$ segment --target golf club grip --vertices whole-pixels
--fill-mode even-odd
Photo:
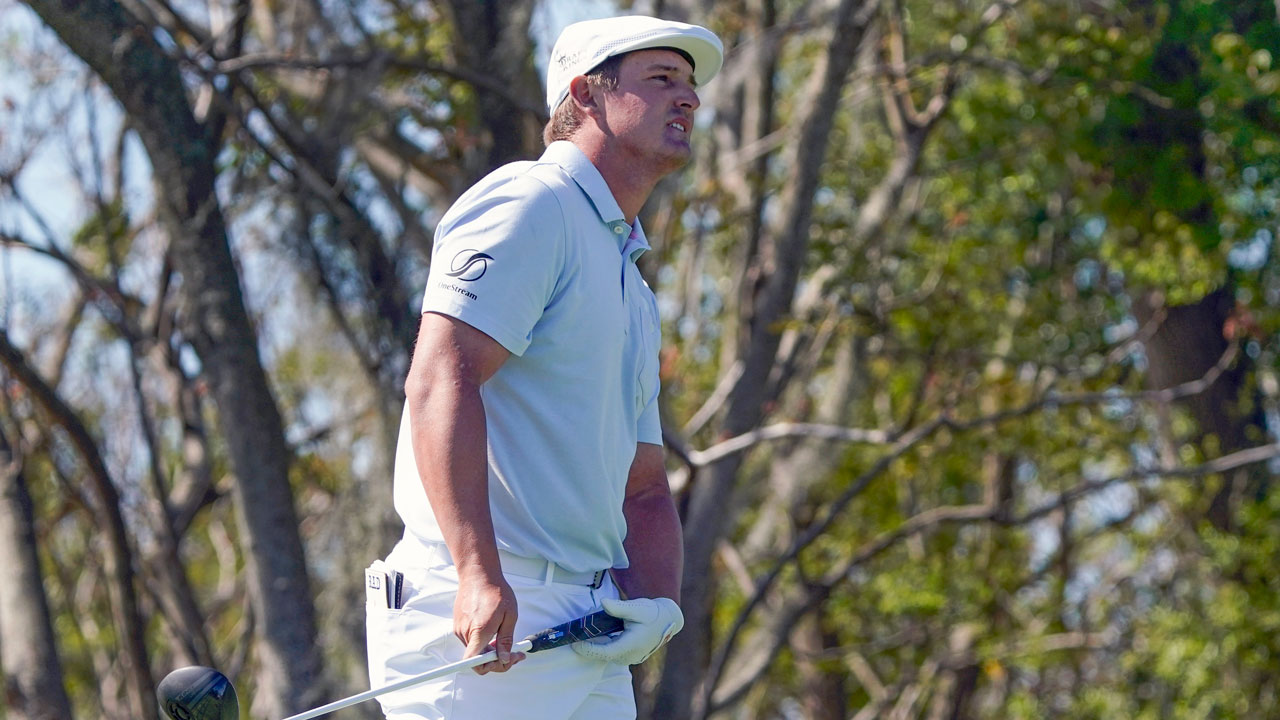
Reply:
[[[590,615],[584,616],[524,638],[533,644],[529,652],[537,652],[592,638],[619,632],[625,628],[622,620],[603,611],[598,611]]]

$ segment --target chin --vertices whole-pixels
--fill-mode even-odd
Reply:
[[[688,142],[667,147],[661,156],[668,164],[673,165],[675,170],[688,164],[692,156],[692,149]]]
[[[689,164],[690,159],[689,154],[679,155],[668,154],[663,156],[655,163],[660,169],[661,173],[665,176],[678,171]]]

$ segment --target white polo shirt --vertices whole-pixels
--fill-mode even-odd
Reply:
[[[493,338],[513,354],[481,390],[487,421],[489,498],[498,546],[515,554],[548,559],[576,572],[628,566],[622,543],[627,531],[622,509],[625,484],[638,442],[662,444],[657,405],[659,329],[656,301],[634,262],[649,246],[638,221],[630,227],[600,173],[576,146],[563,140],[550,145],[539,161],[509,163],[481,180],[453,205],[438,225],[422,311],[454,316]],[[425,541],[444,542],[415,467],[407,411],[402,417],[394,475],[394,504],[408,531]]]

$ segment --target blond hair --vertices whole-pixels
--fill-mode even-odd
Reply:
[[[543,131],[544,146],[558,140],[568,140],[582,125],[586,118],[585,114],[569,94],[553,112]],[[616,90],[619,85],[620,77],[619,71],[622,55],[617,55],[608,58],[584,75],[589,83],[596,90],[609,91]]]

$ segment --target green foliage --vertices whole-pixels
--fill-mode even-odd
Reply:
[[[855,91],[840,115],[818,197],[809,267],[835,266],[850,312],[839,327],[840,337],[869,339],[859,366],[867,393],[849,398],[850,425],[882,428],[926,421],[943,412],[964,420],[1036,403],[1045,392],[1133,394],[1144,389],[1144,359],[1119,344],[1137,331],[1131,306],[1141,293],[1158,289],[1172,305],[1194,302],[1230,282],[1258,331],[1255,357],[1274,363],[1279,290],[1273,248],[1278,190],[1274,8],[1263,2],[1232,4],[1174,0],[1109,13],[1068,2],[1025,2],[976,40],[961,36],[973,16],[958,6],[908,3],[907,56],[937,58],[968,50],[984,60],[967,67],[946,115],[933,131],[918,168],[920,204],[892,220],[882,235],[856,247],[847,239],[860,207],[899,151],[879,109]],[[1257,697],[1274,696],[1276,586],[1259,571],[1277,551],[1272,507],[1245,502],[1238,534],[1225,534],[1198,520],[1222,479],[1116,482],[1027,524],[943,523],[908,536],[856,568],[824,603],[841,647],[859,649],[883,683],[910,682],[962,627],[975,629],[978,676],[971,717],[1266,717]],[[981,504],[1001,472],[1011,477],[1010,516],[1040,510],[1083,482],[1122,477],[1154,462],[1166,441],[1179,463],[1195,466],[1220,451],[1190,443],[1196,419],[1184,409],[1119,398],[1113,403],[1046,405],[988,426],[932,434],[873,479],[831,530],[800,555],[801,576],[813,579],[930,508]],[[820,508],[860,478],[885,450],[852,447],[805,500]],[[788,91],[777,107],[788,118],[803,98],[811,44],[793,44],[778,80]],[[673,378],[681,393],[708,396],[714,378],[705,359],[687,352]],[[945,61],[909,69],[913,102],[925,103]],[[725,220],[714,227],[717,257],[727,257],[741,240],[741,224]],[[780,660],[767,681],[800,693],[796,656]],[[716,616],[722,629],[742,606],[739,590],[725,590]],[[699,403],[676,393],[669,404],[679,424]],[[850,707],[864,707],[872,695],[850,680]],[[785,190],[788,168],[773,164],[777,194]],[[742,515],[743,535],[764,513]],[[742,493],[768,499],[766,490],[751,485]],[[817,404],[823,384],[803,391]]]
[[[122,198],[117,197],[108,202],[99,204],[95,210],[71,236],[72,246],[77,249],[86,268],[92,272],[103,274],[118,270],[124,263],[133,239],[133,232],[130,226],[130,220]]]
[[[1280,695],[1280,586],[1272,566],[1280,551],[1280,495],[1271,488],[1271,468],[1253,467],[1231,530],[1205,523],[1205,511],[1224,476],[1162,477],[1149,469],[1163,461],[1190,468],[1222,455],[1216,439],[1197,442],[1197,416],[1185,406],[1153,400],[1134,304],[1156,290],[1175,308],[1228,285],[1238,304],[1230,331],[1245,341],[1241,367],[1252,403],[1275,416],[1280,338],[1280,265],[1275,259],[1280,190],[1280,29],[1271,0],[1090,3],[1076,0],[1023,0],[986,25],[991,3],[904,1],[905,68],[887,69],[889,2],[844,94],[818,184],[799,295],[821,283],[823,302],[780,321],[796,351],[770,375],[764,423],[816,421],[842,371],[853,375],[833,423],[886,432],[891,443],[776,442],[753,448],[724,504],[732,550],[713,566],[711,637],[721,641],[752,597],[741,571],[757,579],[846,493],[867,481],[826,532],[786,564],[736,646],[767,626],[758,619],[780,597],[820,589],[817,615],[830,647],[809,655],[786,643],[733,717],[778,717],[816,675],[841,679],[851,716],[875,698],[849,671],[856,653],[896,702],[917,687],[916,718],[950,672],[973,670],[967,716],[977,718],[1263,718]],[[290,475],[322,600],[334,609],[324,634],[332,662],[345,670],[361,665],[342,568],[369,555],[369,496],[387,491],[385,470],[398,398],[375,397],[349,347],[354,336],[376,345],[377,312],[359,313],[358,244],[305,246],[304,239],[340,240],[336,208],[307,196],[274,158],[288,143],[263,148],[233,126],[219,159],[244,266],[284,286],[276,267],[313,273],[316,261],[330,264],[333,298],[258,288],[273,390],[296,448]],[[765,225],[776,221],[801,169],[786,166],[796,123],[812,97],[823,18],[810,18],[781,32],[774,135],[748,150],[730,145],[739,98],[706,93],[717,163],[739,162],[725,178],[694,164],[671,207],[648,261],[664,311],[664,426],[677,434],[713,394],[755,318],[746,309],[777,259],[749,248],[752,211],[738,184],[757,166],[736,156],[769,151],[761,180]],[[343,192],[372,173],[348,136],[395,128],[421,146],[400,173],[421,172],[440,197],[389,198],[411,181],[397,176],[353,190],[342,210],[410,224],[422,206],[425,227],[469,181],[479,142],[481,90],[423,67],[455,65],[458,33],[433,3],[369,4],[364,47],[404,61],[371,80],[377,91],[343,105],[328,74],[305,93],[294,73],[253,70],[254,102],[322,150],[312,158]],[[67,498],[68,452],[54,441],[30,459],[57,634],[76,708],[94,716],[100,662],[114,642],[105,592],[71,570],[95,569],[92,519]],[[222,437],[210,434],[207,459],[221,494],[196,514],[181,550],[221,662],[237,659],[251,625],[237,577],[246,564],[228,494],[231,473]],[[902,81],[918,111],[945,85],[956,82],[945,111],[933,125],[881,228],[854,242],[851,235],[905,145],[883,104],[893,82]],[[138,209],[119,198],[86,209],[69,245],[86,268],[105,276],[146,265]],[[116,445],[132,446],[112,384],[74,382],[67,391],[95,427],[111,426]],[[183,466],[182,421],[164,383],[148,377],[167,468]],[[732,60],[754,52],[756,3],[716,3],[714,19],[749,35],[730,45]],[[144,516],[141,457],[123,453],[121,476],[134,517]],[[993,503],[988,517],[954,517],[899,533],[929,512]],[[162,612],[150,605],[149,640],[163,663],[174,656]],[[942,417],[950,419],[872,475],[894,442]],[[702,450],[723,439],[723,409],[683,441]],[[183,353],[188,338],[157,324],[160,349]],[[73,367],[112,370],[98,342]],[[839,577],[852,555],[893,538]],[[816,446],[815,470],[789,463]],[[307,136],[333,122],[338,139]],[[254,690],[250,655],[240,691]],[[373,239],[407,256],[398,238]],[[811,3],[779,2],[782,16]],[[342,328],[325,313],[346,310]]]

